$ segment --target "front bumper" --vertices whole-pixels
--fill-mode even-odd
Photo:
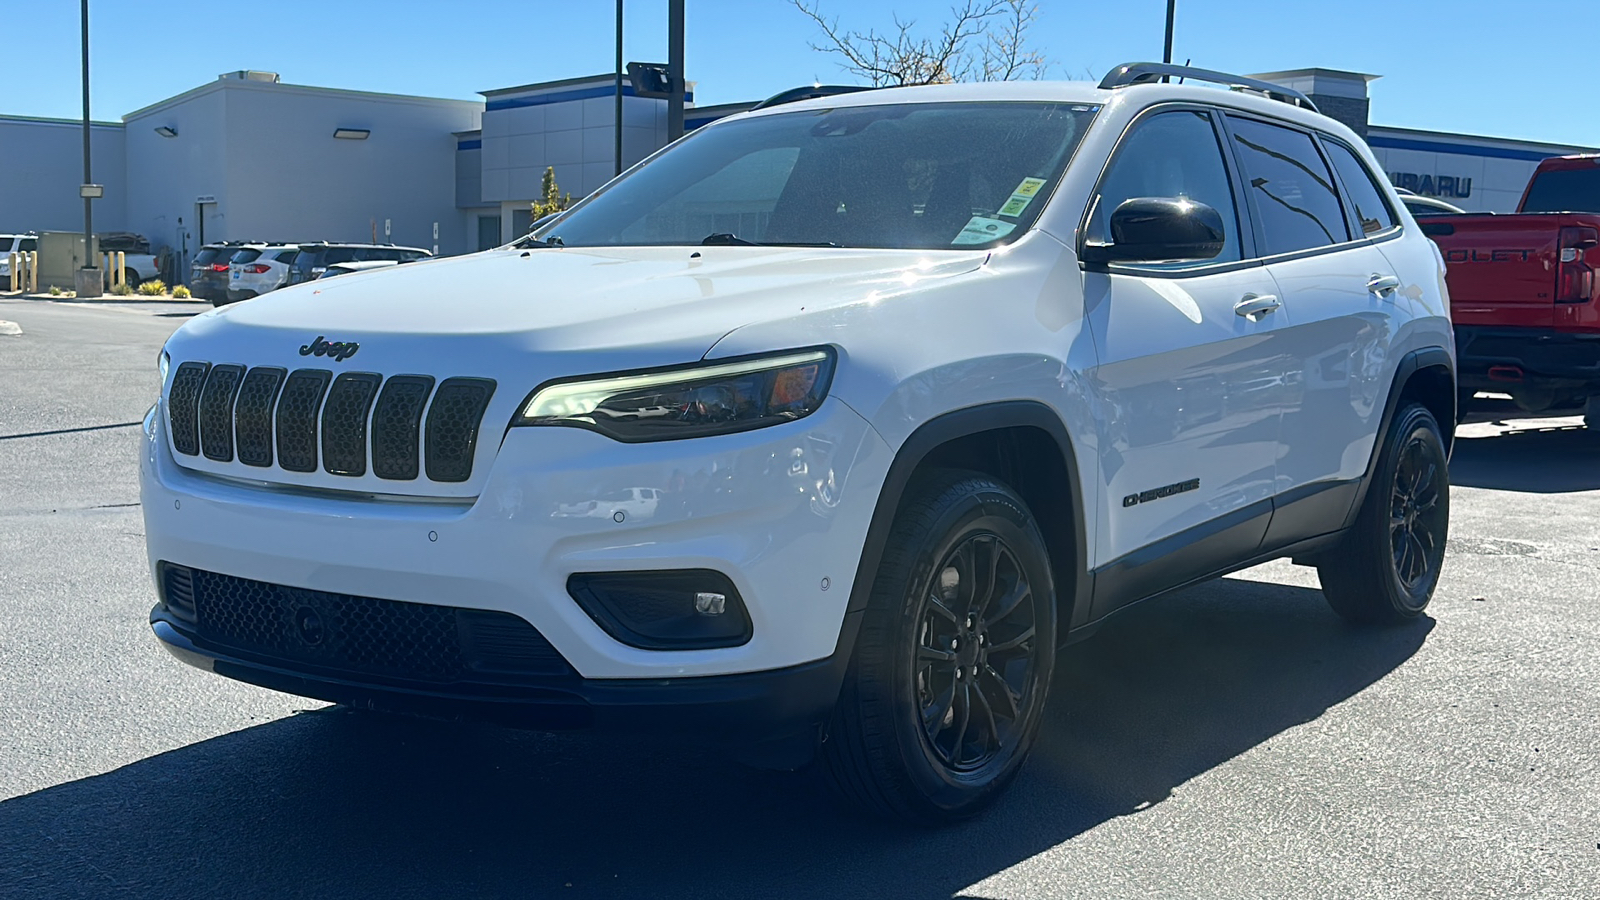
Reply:
[[[722,676],[648,679],[586,679],[572,674],[529,679],[521,684],[480,684],[422,685],[399,680],[353,679],[325,673],[309,673],[235,655],[206,643],[158,606],[151,616],[152,629],[164,648],[184,663],[236,680],[279,691],[363,709],[460,721],[478,721],[543,730],[588,729],[673,735],[731,749],[754,763],[783,767],[801,766],[813,752],[817,735],[830,716],[845,673],[859,615],[851,616],[840,643],[844,649],[822,660],[770,671]]]
[[[561,427],[513,428],[506,434],[479,495],[459,502],[324,492],[220,478],[179,466],[166,443],[164,427],[147,428],[142,451],[141,496],[151,571],[164,562],[292,588],[509,613],[531,623],[582,679],[675,679],[787,669],[835,656],[867,529],[892,453],[865,421],[841,402],[832,400],[800,422],[733,435],[649,444],[620,444],[590,431]],[[753,627],[750,640],[739,646],[691,650],[649,650],[623,644],[606,632],[566,591],[573,573],[663,570],[712,569],[729,577],[743,599]]]

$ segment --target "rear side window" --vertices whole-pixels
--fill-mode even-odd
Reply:
[[[331,247],[322,253],[318,264],[324,267],[357,260],[367,259],[365,248],[340,247]]]
[[[1108,240],[1110,216],[1121,203],[1134,198],[1181,198],[1208,204],[1221,214],[1227,239],[1221,254],[1209,260],[1139,265],[1154,268],[1184,268],[1240,260],[1242,256],[1235,200],[1215,128],[1208,113],[1186,110],[1156,114],[1135,124],[1116,151],[1116,156],[1103,178],[1088,232],[1092,240]]]
[[[1344,187],[1346,197],[1352,207],[1363,235],[1373,235],[1395,226],[1397,222],[1375,182],[1370,171],[1359,159],[1353,151],[1341,143],[1325,139],[1323,143]]]
[[[1529,187],[1525,202],[1519,211],[1531,213],[1556,212],[1600,212],[1600,165],[1588,168],[1553,170],[1537,173]]]
[[[37,250],[37,240],[33,238],[22,238],[19,243],[18,252],[32,252]]]
[[[1247,189],[1261,231],[1263,255],[1273,255],[1341,243],[1351,239],[1331,174],[1308,133],[1252,120],[1229,117]]]
[[[231,258],[230,262],[234,264],[245,264],[254,262],[260,257],[261,253],[260,249],[248,248],[237,251]]]
[[[277,262],[291,263],[296,257],[299,251],[295,250],[284,250],[277,253],[274,258]]]

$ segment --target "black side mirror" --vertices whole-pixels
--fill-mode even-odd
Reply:
[[[1122,202],[1110,216],[1111,243],[1086,243],[1081,256],[1085,262],[1148,262],[1213,259],[1222,251],[1226,240],[1224,221],[1218,211],[1203,203],[1181,198],[1133,198]]]

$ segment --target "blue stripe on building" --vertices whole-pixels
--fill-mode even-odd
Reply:
[[[1466,146],[1441,142],[1399,138],[1375,137],[1369,136],[1368,144],[1375,148],[1396,149],[1509,159],[1535,162],[1564,154],[1558,151],[1546,152],[1482,146]]]
[[[595,98],[615,96],[615,85],[604,85],[588,88],[582,88],[525,96],[489,99],[486,103],[485,111],[492,111],[528,107]],[[638,96],[631,84],[624,84],[621,91],[625,97]],[[693,93],[688,93],[685,97],[686,102],[693,102]]]
[[[457,151],[463,151],[468,150],[481,149],[482,143],[481,139],[458,140]]]

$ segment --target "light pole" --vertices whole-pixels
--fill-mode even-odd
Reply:
[[[623,72],[624,65],[623,52],[623,0],[616,0],[615,85],[614,175],[620,174],[623,167]]]
[[[683,135],[686,85],[684,78],[684,0],[669,0],[669,26],[668,75],[671,93],[668,99],[668,142],[675,141]]]
[[[1171,64],[1172,60],[1176,0],[1167,0],[1166,22],[1163,63]]]
[[[84,264],[76,274],[75,279],[76,296],[99,297],[102,292],[102,279],[95,258],[92,221],[92,200],[96,193],[92,178],[89,64],[89,13],[88,0],[81,0],[82,56],[82,103],[83,181],[79,191],[84,203]]]

